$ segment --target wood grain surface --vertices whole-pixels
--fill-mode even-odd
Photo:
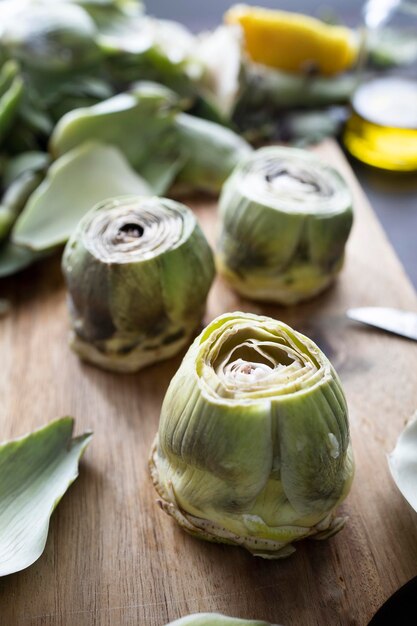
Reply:
[[[417,573],[417,516],[396,489],[388,471],[386,453],[391,450],[405,422],[417,407],[417,343],[355,325],[343,315],[348,306],[376,305],[393,306],[417,311],[417,297],[338,148],[330,142],[319,147],[320,154],[341,170],[351,184],[355,199],[355,223],[348,247],[345,267],[336,285],[311,303],[293,308],[264,307],[236,297],[218,278],[210,294],[205,322],[223,312],[237,309],[268,314],[287,322],[316,341],[334,363],[347,393],[357,471],[352,490],[341,510],[350,517],[344,531],[326,542],[302,541],[294,555],[280,562],[255,558],[241,548],[209,544],[186,535],[155,504],[155,494],[147,470],[148,450],[157,429],[162,398],[183,355],[134,375],[114,375],[80,363],[67,347],[67,318],[65,291],[57,258],[46,260],[15,279],[1,282],[0,297],[12,298],[12,312],[0,321],[0,440],[21,435],[61,415],[75,415],[77,433],[91,427],[96,434],[81,464],[80,476],[65,496],[52,517],[46,549],[42,557],[26,571],[0,579],[0,626],[29,625],[112,625],[160,626],[185,614],[200,611],[218,611],[238,617],[263,619],[285,626],[365,626],[376,609],[396,589]],[[210,241],[215,242],[216,203],[200,199],[191,203]]]

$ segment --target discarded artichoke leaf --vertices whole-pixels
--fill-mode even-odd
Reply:
[[[178,23],[166,20],[155,19],[147,16],[136,19],[129,19],[123,26],[118,21],[112,22],[100,36],[99,41],[105,60],[105,67],[111,78],[121,84],[127,85],[138,80],[154,81],[167,86],[182,96],[192,97],[196,95],[197,88],[196,81],[201,76],[203,69],[199,62],[195,57],[194,52],[197,40],[184,26]]]
[[[177,189],[197,189],[213,193],[218,193],[227,178],[236,166],[252,152],[251,146],[242,138],[233,131],[218,124],[183,113],[176,115],[176,123],[178,134],[178,139],[185,153],[188,157],[176,180]]]
[[[46,253],[36,252],[26,247],[20,246],[15,244],[10,240],[0,244],[0,278],[4,278],[15,274],[30,266],[36,261],[44,257]]]
[[[113,32],[123,32],[128,29],[133,31],[137,25],[137,21],[143,14],[143,8],[142,3],[138,0],[62,0],[60,1],[69,2],[74,1],[82,6],[87,11],[94,21],[100,33]]]
[[[43,179],[42,173],[33,171],[27,171],[23,173],[9,185],[1,200],[0,207],[0,243],[8,236],[13,225],[26,204],[30,196],[40,184]]]
[[[83,8],[74,4],[66,3],[26,3],[17,3],[15,11],[11,19],[7,20],[1,35],[1,41],[8,55],[22,63],[26,68],[48,72],[63,72],[79,70],[96,64],[100,58],[100,52],[95,40],[96,30],[94,22]]]
[[[0,473],[2,477],[0,488],[0,577],[25,569],[32,564],[41,556],[46,543],[50,517],[62,497],[78,475],[78,463],[93,434],[87,433],[72,439],[74,418],[66,417],[57,420],[23,437],[0,444]]]
[[[417,411],[406,426],[398,438],[395,448],[388,456],[388,463],[391,474],[399,490],[416,512],[417,510],[417,491],[416,487],[417,479]]]
[[[152,191],[146,182],[131,169],[121,153],[115,147],[98,143],[88,142],[67,153],[52,164],[45,179],[32,195],[16,223],[12,233],[13,242],[38,251],[46,250],[66,242],[80,219],[96,203],[121,194],[129,194],[151,195]]]
[[[353,460],[349,434],[348,411],[340,380],[327,358],[311,340],[279,321],[247,313],[234,312],[223,315],[212,321],[190,347],[169,387],[162,406],[159,430],[150,457],[150,471],[164,511],[172,516],[185,530],[202,539],[240,545],[255,555],[267,558],[283,558],[294,551],[293,543],[307,537],[326,538],[341,529],[345,519],[335,517],[335,510],[348,494],[353,476]]]
[[[149,364],[171,357],[189,343],[201,322],[205,309],[206,299],[214,274],[214,264],[211,250],[191,210],[183,205],[168,199],[129,196],[109,200],[94,207],[82,220],[68,242],[63,257],[63,270],[69,290],[69,301],[73,331],[71,345],[81,358],[106,369],[122,372],[134,372]]]
[[[343,263],[345,246],[352,224],[353,215],[351,194],[345,182],[338,172],[309,152],[293,148],[267,147],[255,152],[235,170],[224,186],[220,200],[221,226],[216,260],[218,271],[238,293],[252,299],[290,305],[315,296],[329,286],[341,269]]]
[[[236,164],[251,151],[249,144],[232,131],[218,124],[179,112],[181,104],[177,95],[163,86],[145,82],[136,84],[130,93],[121,94],[95,106],[70,112],[62,118],[56,127],[51,139],[51,149],[54,155],[62,154],[85,140],[94,138],[119,146],[133,167],[146,178],[157,170],[162,173],[161,164],[171,164],[169,171],[171,175],[166,177],[166,184],[170,183],[173,176],[178,172],[177,182],[180,188],[195,188],[217,192]],[[167,190],[159,183],[157,193],[163,193]]]
[[[40,151],[26,151],[8,160],[4,168],[3,181],[4,185],[6,188],[23,175],[29,172],[45,172],[50,163],[51,159],[48,153]]]
[[[16,117],[23,94],[24,88],[23,80],[19,74],[18,65],[13,61],[7,61],[3,66],[1,70],[0,79],[1,84],[0,89],[0,144],[11,127]]]
[[[150,157],[153,162],[157,162],[159,156],[172,155],[177,156],[177,142],[173,122],[179,105],[178,96],[163,86],[152,83],[139,83],[131,93],[123,93],[91,107],[75,110],[65,115],[58,123],[51,137],[50,145],[53,155],[58,156],[88,140],[102,141],[116,146],[122,151],[134,169],[141,173],[141,168],[149,165]]]
[[[275,626],[268,622],[256,620],[249,620],[230,617],[216,613],[199,613],[197,614],[189,615],[174,621],[166,626]]]
[[[253,64],[246,64],[242,75],[240,91],[233,114],[233,118],[240,128],[247,128],[246,120],[257,111],[263,113],[263,118],[268,117],[275,120],[277,110],[300,108],[323,107],[338,104],[344,104],[348,102],[357,84],[357,77],[353,75],[343,75],[331,78],[312,76],[300,76]]]
[[[221,26],[212,32],[202,34],[199,39],[195,55],[201,63],[204,69],[200,83],[223,116],[230,118],[233,111],[241,89],[242,61],[241,39],[239,30],[230,26]]]

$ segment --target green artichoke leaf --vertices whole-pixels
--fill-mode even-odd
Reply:
[[[4,185],[6,188],[23,175],[35,172],[46,172],[51,160],[48,153],[40,151],[26,151],[12,158],[8,159],[4,169],[3,180]]]
[[[317,76],[306,76],[289,73],[248,62],[245,66],[239,99],[236,104],[235,115],[238,116],[256,109],[287,109],[299,106],[304,108],[326,106],[342,103],[347,103],[357,83],[357,78],[352,75],[341,75],[336,77],[328,78]]]
[[[417,492],[416,488],[417,478],[417,412],[416,412],[399,436],[394,450],[388,456],[388,463],[391,474],[398,488],[404,497],[416,512],[417,510]]]
[[[88,67],[95,66],[100,59],[100,51],[95,40],[96,28],[92,19],[82,7],[75,4],[48,2],[17,2],[2,28],[1,37],[1,42],[8,55],[22,63],[29,70],[55,73],[79,70]]]
[[[19,439],[11,440],[0,445],[0,576],[4,576],[26,568],[35,562],[41,555],[45,547],[51,514],[68,488],[78,476],[78,463],[93,435],[89,432],[75,438],[72,437],[74,422],[73,418],[63,417]]]
[[[40,184],[43,179],[43,174],[39,172],[29,171],[23,173],[9,185],[1,200],[0,209],[0,242],[4,240],[8,235],[13,225],[21,212],[30,196]]]
[[[107,33],[112,33],[137,32],[138,20],[143,14],[143,6],[140,0],[59,0],[62,2],[73,2],[82,6],[89,14],[94,21],[100,34]],[[56,0],[48,0],[53,2]]]
[[[3,66],[0,75],[0,143],[1,143],[11,127],[17,115],[24,91],[24,85],[23,80],[19,73],[18,65],[13,61],[9,60]]]
[[[155,19],[148,16],[122,22],[118,20],[110,22],[106,29],[102,30],[99,39],[100,46],[105,59],[105,67],[112,79],[122,84],[129,84],[138,80],[150,80],[167,86],[183,96],[195,98],[197,89],[197,82],[203,70],[201,65],[194,56],[196,38],[181,24],[165,20]]]
[[[230,617],[217,613],[197,613],[199,614],[188,615],[168,624],[167,626],[275,626],[268,622],[256,620],[250,620]]]
[[[336,508],[348,495],[354,471],[349,431],[347,406],[339,378],[328,360],[315,343],[276,319],[237,312],[223,315],[213,321],[195,340],[170,384],[162,405],[159,429],[150,457],[150,471],[162,508],[190,533],[206,540],[241,545],[257,556],[280,559],[294,552],[293,543],[307,537],[324,538],[340,530],[346,519],[335,516]]]
[[[163,86],[152,83],[140,83],[129,93],[123,93],[91,107],[75,110],[65,115],[58,123],[52,135],[50,144],[52,153],[56,156],[61,155],[85,141],[92,140],[105,142],[118,147],[126,157],[134,169],[156,186],[157,193],[163,193],[181,166],[183,149],[178,143],[178,138],[174,123],[179,104],[178,96]]]
[[[177,177],[176,182],[178,188],[187,190],[195,188],[212,193],[218,193],[226,179],[232,172],[236,166],[252,152],[251,146],[242,138],[230,129],[219,124],[183,113],[179,113],[175,120],[178,136],[178,140],[188,156],[187,161]]]
[[[43,253],[36,252],[25,247],[16,245],[10,240],[1,244],[0,249],[0,278],[3,278],[12,275],[21,271],[29,266],[37,260],[43,257]]]
[[[111,197],[127,193],[145,195],[151,195],[152,191],[146,182],[133,171],[116,147],[88,141],[64,155],[52,164],[45,179],[31,196],[13,228],[12,235],[13,242],[30,248],[36,251],[47,250],[66,242],[80,219],[96,203]]]
[[[93,139],[110,143],[119,147],[136,170],[155,187],[158,179],[157,191],[162,194],[175,179],[180,189],[201,189],[217,193],[223,182],[241,159],[251,151],[250,145],[232,131],[218,124],[179,112],[181,103],[177,95],[164,86],[144,82],[136,84],[130,93],[121,94],[94,106],[73,111],[64,116],[56,126],[51,139],[51,150],[54,155],[60,155],[86,140]]]

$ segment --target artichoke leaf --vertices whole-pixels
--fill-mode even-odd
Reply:
[[[29,71],[34,70],[56,73],[78,70],[96,65],[100,58],[100,52],[95,40],[96,30],[95,24],[88,14],[82,7],[75,4],[50,2],[16,2],[8,19],[4,22],[1,37],[2,44],[9,55],[23,64]]]
[[[0,79],[2,86],[0,84],[0,143],[10,129],[16,117],[23,94],[24,90],[24,84],[22,79],[18,72],[18,66],[12,61],[7,61],[3,66]]]
[[[388,463],[391,474],[399,490],[416,512],[417,510],[417,492],[416,488],[417,476],[417,412],[416,412],[399,436],[395,448],[388,456]]]
[[[176,112],[180,104],[177,96],[170,90],[160,85],[142,82],[133,87],[132,92],[120,94],[96,105],[71,111],[63,117],[57,125],[51,137],[51,152],[57,156],[61,155],[85,141],[93,140],[105,142],[116,146],[121,150],[135,170],[146,179],[158,194],[163,194],[181,168],[185,157],[183,148],[179,143],[174,121]]]
[[[60,120],[55,128],[50,141],[51,152],[57,157],[86,141],[91,140],[100,141],[118,146],[135,169],[147,162],[153,147],[157,148],[162,136],[172,126],[172,120],[179,105],[179,101],[176,95],[168,89],[160,85],[144,82],[137,85],[132,92],[122,93],[93,106],[74,110],[68,113]]]
[[[176,181],[178,188],[187,190],[195,188],[212,193],[218,193],[226,179],[232,172],[234,168],[252,152],[251,146],[242,138],[230,129],[216,123],[189,115],[185,113],[180,113],[176,117],[178,140],[188,156],[187,160]]]
[[[22,246],[18,246],[9,240],[3,243],[0,247],[0,279],[14,274],[26,268],[36,261],[44,256],[44,253],[34,251]]]
[[[67,417],[57,420],[19,439],[11,440],[0,445],[0,577],[25,569],[41,556],[46,544],[50,517],[65,492],[78,476],[78,463],[93,435],[89,432],[75,438],[72,437],[74,422],[73,418]]]
[[[127,193],[145,195],[151,195],[151,190],[147,183],[133,171],[117,148],[107,145],[89,142],[67,153],[52,164],[45,179],[32,195],[18,219],[12,232],[12,239],[15,243],[26,246],[36,251],[46,250],[66,242],[80,219],[96,203],[111,197]]]
[[[61,155],[84,141],[92,139],[108,142],[119,147],[136,171],[155,184],[155,171],[159,177],[158,193],[165,193],[163,187],[170,184],[174,178],[178,188],[187,190],[196,188],[213,192],[218,192],[223,182],[242,158],[251,152],[250,146],[233,131],[213,122],[197,118],[180,112],[181,102],[174,92],[160,85],[143,82],[135,85],[131,92],[121,94],[92,107],[73,111],[64,116],[56,126],[51,139],[51,152],[56,155]],[[165,181],[161,183],[165,168]]]

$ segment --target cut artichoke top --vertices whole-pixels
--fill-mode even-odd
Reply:
[[[89,213],[84,224],[83,236],[84,244],[91,254],[105,263],[127,263],[150,259],[178,246],[190,234],[195,221],[191,212],[182,210],[182,205],[176,204],[171,206],[167,200],[164,205],[159,198],[142,198],[139,203],[135,196],[130,203],[128,198],[113,199],[108,209]]]
[[[282,323],[278,325],[273,319],[248,314],[239,318],[234,314],[228,318],[223,317],[221,326],[213,332],[202,336],[200,352],[196,360],[196,371],[203,393],[212,399],[221,398],[232,404],[236,402],[259,403],[259,399],[269,399],[277,400],[281,397],[305,392],[318,384],[331,377],[331,365],[314,343],[306,337],[302,337],[288,326]],[[208,328],[212,331],[212,325]]]
[[[351,203],[350,193],[344,181],[338,172],[312,154],[300,149],[272,147],[255,151],[234,173],[235,183],[239,184],[242,192],[246,197],[255,202],[263,202],[280,211],[284,211],[304,214],[309,213],[332,214],[344,211]]]

